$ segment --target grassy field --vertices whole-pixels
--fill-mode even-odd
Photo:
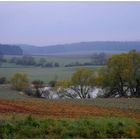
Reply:
[[[31,96],[21,95],[20,92],[12,89],[10,88],[12,87],[8,87],[4,85],[2,86],[0,86],[0,99],[16,100],[32,100],[37,98],[29,97]]]
[[[40,58],[44,58],[48,61],[46,62],[58,62],[60,65],[60,67],[56,68],[46,68],[38,67],[28,66],[18,65],[10,63],[3,63],[1,67],[0,68],[0,77],[4,76],[9,80],[12,75],[17,72],[21,72],[25,73],[29,76],[29,80],[32,81],[37,79],[42,80],[46,82],[48,82],[52,80],[66,79],[70,78],[71,74],[76,70],[74,69],[81,68],[81,66],[75,67],[64,67],[65,64],[69,64],[75,62],[73,63],[77,62],[81,63],[90,62],[91,60],[90,56],[33,56],[37,62]],[[98,67],[94,66],[86,66],[84,67],[90,68],[94,70],[98,69]],[[6,56],[4,57],[8,60],[12,58],[13,56]],[[20,57],[22,56],[14,56],[16,57]]]
[[[17,67],[15,68],[0,68],[0,75],[1,77],[4,76],[9,80],[10,80],[10,77],[14,74],[18,72],[22,72],[27,74],[29,77],[29,79],[30,81],[35,80],[37,79],[42,80],[46,82],[48,82],[52,80],[66,79],[70,78],[71,74],[77,69],[82,67],[69,67],[71,68],[66,67],[50,68],[33,67]],[[92,69],[94,70],[98,69],[97,67],[91,66],[92,67],[87,67]]]
[[[140,112],[140,99],[138,98],[98,98],[89,100],[84,100],[80,103],[83,104],[94,105],[99,107],[108,108],[115,108],[128,110],[138,112]],[[78,103],[78,100],[73,100],[73,102]]]
[[[34,67],[24,68],[20,67],[22,68],[0,68],[0,73],[1,75],[6,77],[9,80],[12,75],[18,72],[22,72],[27,74],[29,77],[29,79],[30,81],[35,80],[37,79],[42,80],[46,82],[51,81],[49,80],[54,80],[58,78],[59,79],[65,79],[69,78],[70,74],[71,76],[72,71],[67,68],[46,68]]]

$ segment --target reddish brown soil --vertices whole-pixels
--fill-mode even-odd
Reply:
[[[113,116],[122,116],[131,118],[135,118],[139,120],[140,120],[140,113],[138,112],[133,112],[125,110],[117,109],[111,108],[113,109],[102,108],[91,105],[84,105],[67,102],[61,101],[63,102],[53,101],[18,101],[4,100],[0,100],[0,112],[1,114],[6,113],[13,113],[13,112],[17,113],[21,113],[28,114],[28,113],[42,117],[43,116],[50,116],[58,118],[73,118],[87,116],[102,116],[106,115]]]

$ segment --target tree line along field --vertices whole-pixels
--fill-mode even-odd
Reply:
[[[82,63],[91,61],[91,56],[87,55],[77,55],[79,56],[74,55],[70,55],[66,56],[68,55],[60,56],[46,56],[32,55],[33,58],[34,56],[35,61],[39,62],[38,61],[41,59],[39,58],[44,58],[46,61],[51,62],[57,62],[61,65],[59,66],[64,66],[65,64],[69,64],[75,62],[77,62]],[[21,56],[17,55],[13,56],[14,55],[5,55],[4,58],[8,60],[9,60],[13,57],[21,58],[23,56],[19,55]]]

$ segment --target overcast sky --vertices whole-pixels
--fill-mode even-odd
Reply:
[[[106,40],[111,41],[117,41],[115,40],[124,41],[129,41],[136,40],[140,41],[140,2],[0,2],[0,43],[10,43],[14,44],[18,43],[23,44],[44,45],[69,43],[73,42],[92,41]]]

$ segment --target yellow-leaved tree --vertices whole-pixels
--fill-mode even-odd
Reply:
[[[58,91],[59,96],[64,97],[75,98],[79,98],[83,99],[90,98],[90,92],[92,88],[94,85],[94,76],[95,76],[93,71],[89,69],[85,68],[79,68],[81,69],[77,69],[72,75],[71,79],[69,80],[62,80],[58,81],[56,85],[57,89],[59,89],[59,93]]]
[[[109,96],[114,96],[118,95],[121,97],[128,96],[132,95],[130,96],[140,97],[140,53],[134,50],[133,50],[128,53],[117,54],[112,56],[108,61],[106,67],[99,71],[98,76],[96,80],[97,85],[107,90],[106,95]]]
[[[29,84],[29,81],[27,75],[24,73],[15,73],[11,78],[11,83],[13,88],[17,90],[22,91],[28,88]]]

